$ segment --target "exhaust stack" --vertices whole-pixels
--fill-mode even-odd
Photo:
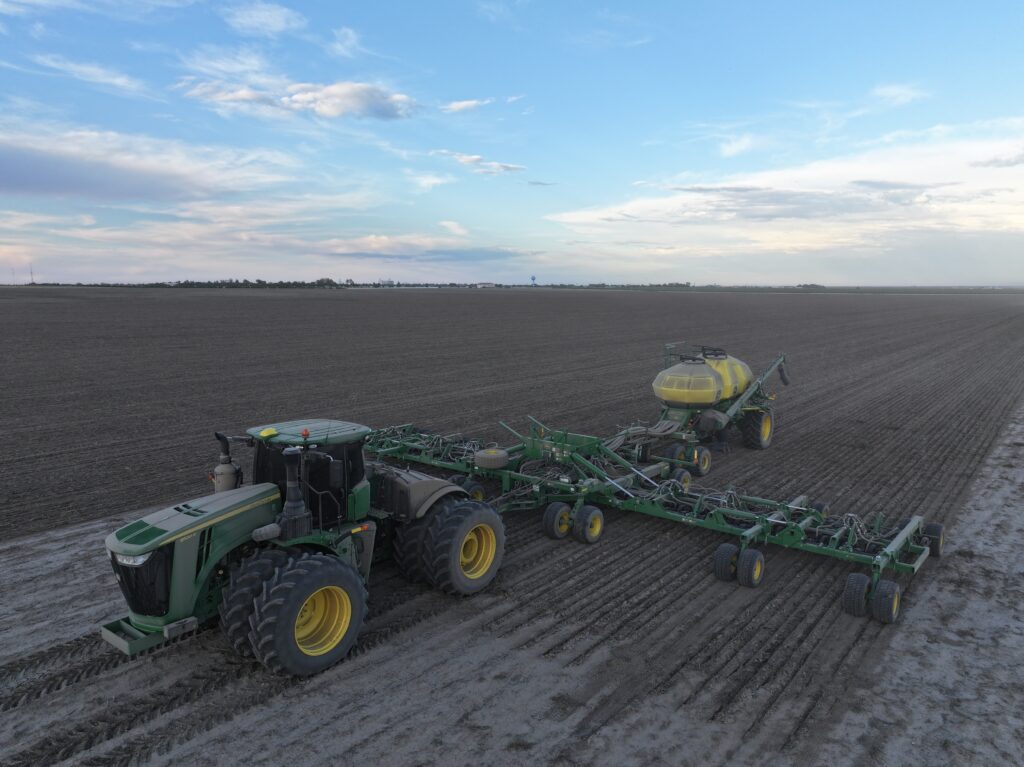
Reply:
[[[299,482],[299,468],[302,450],[297,447],[288,447],[283,450],[286,472],[286,494],[284,506],[278,520],[283,538],[289,539],[308,535],[312,529],[310,512],[306,506]]]
[[[241,485],[241,473],[238,466],[233,463],[230,452],[229,439],[223,433],[215,432],[215,437],[221,445],[221,452],[218,465],[213,469],[212,476],[215,493],[233,490]]]

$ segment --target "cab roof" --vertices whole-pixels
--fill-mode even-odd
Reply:
[[[344,444],[359,441],[372,431],[369,427],[351,422],[322,419],[308,419],[269,424],[248,429],[246,434],[270,444],[299,445],[313,444],[322,445]],[[308,434],[303,433],[308,430]]]

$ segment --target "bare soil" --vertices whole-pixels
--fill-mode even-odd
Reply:
[[[748,763],[885,765],[1024,762],[1020,713],[1024,708],[1021,542],[1023,538],[1024,297],[1001,296],[691,294],[528,290],[288,292],[0,289],[0,418],[7,442],[1,458],[0,760],[10,764],[255,763],[362,764],[739,764]],[[206,471],[216,456],[214,429],[235,432],[261,422],[317,415],[379,425],[406,422],[500,438],[495,422],[533,415],[555,425],[601,434],[658,412],[648,386],[660,363],[660,343],[681,338],[724,346],[756,368],[786,350],[793,385],[778,392],[776,441],[767,453],[738,449],[716,458],[709,483],[787,499],[801,493],[831,500],[838,511],[920,514],[948,524],[948,554],[904,584],[904,616],[892,627],[846,616],[837,603],[848,565],[770,547],[765,584],[753,591],[714,581],[708,562],[719,537],[655,519],[611,511],[605,538],[592,547],[542,537],[537,512],[510,516],[507,562],[492,589],[471,599],[452,599],[406,583],[387,565],[373,573],[370,620],[352,659],[309,681],[281,680],[234,656],[215,630],[130,662],[98,642],[95,625],[125,611],[102,550],[102,536],[144,507],[207,492]]]

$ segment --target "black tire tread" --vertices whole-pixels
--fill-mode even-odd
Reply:
[[[770,445],[774,438],[775,423],[774,414],[770,408],[762,411],[750,411],[741,419],[739,425],[743,440],[745,446],[752,449],[765,449]],[[765,414],[769,414],[772,419],[772,432],[767,445],[762,443],[760,434],[762,420]]]
[[[542,521],[542,527],[546,536],[555,540],[561,540],[568,536],[571,530],[571,523],[570,529],[563,533],[559,530],[557,522],[558,518],[564,509],[571,511],[572,507],[568,504],[563,502],[552,502],[546,507]]]
[[[736,577],[740,585],[750,588],[756,588],[763,582],[765,565],[763,553],[757,549],[749,548],[745,548],[738,556],[736,568]],[[760,580],[755,580],[756,565],[760,561],[762,570]]]
[[[739,547],[731,543],[722,543],[716,549],[713,555],[712,565],[713,573],[717,579],[728,582],[736,579],[736,572],[733,567],[733,558],[738,556],[739,551]]]
[[[493,512],[493,508],[484,502],[470,500],[459,503],[433,514],[427,530],[424,542],[425,579],[433,586],[443,592],[451,594],[459,594],[451,570],[449,553],[454,542],[455,533],[466,518],[476,509],[485,508]],[[504,520],[495,511],[494,516],[503,533],[505,532]],[[495,570],[500,568],[503,551],[499,555]]]
[[[254,610],[250,618],[249,639],[257,659],[273,673],[288,674],[273,646],[274,628],[281,612],[298,581],[316,568],[340,568],[350,570],[360,585],[362,602],[366,604],[369,596],[364,583],[355,568],[330,555],[320,553],[294,552],[284,565],[276,569],[271,577],[263,583],[261,593],[254,601]],[[361,624],[355,632],[356,637],[362,628]]]
[[[871,578],[863,573],[855,572],[849,573],[845,582],[842,597],[842,609],[847,613],[856,617],[865,617],[868,612],[868,604],[867,597],[871,583]]]
[[[230,571],[228,585],[223,589],[219,610],[221,625],[229,643],[241,656],[250,658],[255,656],[249,640],[249,618],[254,609],[254,599],[260,593],[263,583],[273,576],[275,570],[287,562],[290,554],[289,550],[275,547],[271,547],[258,550],[242,560],[240,564]]]

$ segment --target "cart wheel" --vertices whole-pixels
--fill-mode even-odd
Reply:
[[[564,539],[572,529],[571,507],[563,502],[553,502],[547,506],[543,515],[542,524],[545,535],[555,540]]]
[[[594,543],[603,535],[604,525],[603,512],[595,506],[584,505],[576,512],[573,522],[572,534],[576,540],[586,543]]]
[[[693,463],[696,464],[693,473],[697,476],[702,477],[708,474],[711,468],[711,452],[707,447],[699,446],[694,449],[692,456]]]
[[[740,420],[740,427],[745,445],[750,448],[757,449],[767,449],[772,441],[774,433],[774,422],[773,411],[769,408],[750,411]]]
[[[486,497],[486,492],[484,487],[479,483],[466,478],[463,482],[461,486],[467,493],[472,501],[484,501]]]
[[[841,601],[843,610],[849,614],[858,617],[864,617],[868,611],[868,595],[872,581],[868,575],[855,572],[848,575],[845,583]]]
[[[928,523],[923,526],[923,534],[929,538],[929,543],[930,555],[940,559],[944,545],[944,526],[940,523]]]
[[[676,443],[669,446],[664,452],[665,457],[675,460],[687,460],[686,453],[686,445],[680,443]]]
[[[739,552],[739,547],[731,543],[722,543],[716,549],[713,556],[713,572],[716,578],[723,581],[731,581],[737,578],[737,559]]]
[[[763,579],[765,570],[765,565],[763,553],[756,549],[746,548],[739,554],[736,573],[739,584],[746,587],[755,588],[759,586]]]
[[[897,619],[900,612],[901,592],[899,584],[893,581],[882,579],[878,583],[871,601],[871,607],[872,617],[883,623],[894,623]]]
[[[678,468],[671,473],[670,478],[680,483],[683,487],[684,492],[688,492],[692,481],[692,478],[689,471],[682,468]]]

